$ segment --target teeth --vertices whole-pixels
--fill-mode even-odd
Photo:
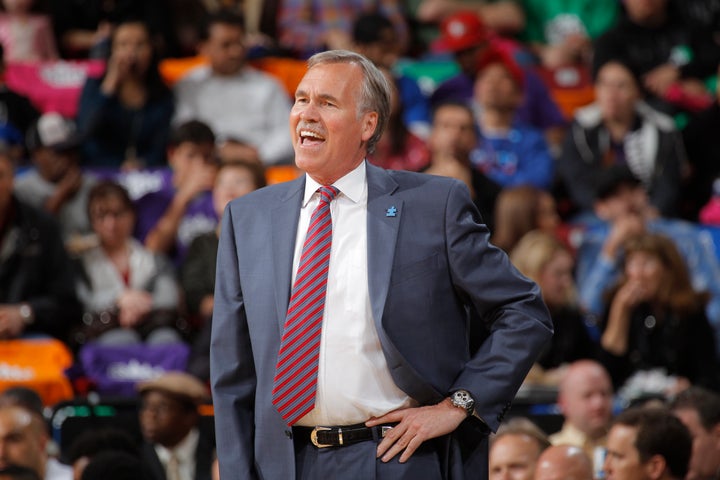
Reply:
[[[319,139],[323,139],[324,138],[320,135],[316,133],[311,131],[306,131],[304,130],[300,132],[300,135],[303,137],[311,137]]]

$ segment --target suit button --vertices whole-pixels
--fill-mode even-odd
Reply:
[[[292,431],[290,430],[285,430],[285,432],[284,432],[287,438],[292,439],[293,437]]]

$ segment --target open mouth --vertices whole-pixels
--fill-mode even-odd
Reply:
[[[321,144],[325,141],[325,137],[318,133],[308,130],[301,130],[299,133],[300,144],[304,146],[313,146]]]

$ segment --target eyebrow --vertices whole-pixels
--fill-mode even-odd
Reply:
[[[328,100],[337,103],[338,101],[337,97],[334,97],[333,95],[325,93],[322,93],[318,95],[318,97],[324,100]],[[295,98],[300,97],[306,97],[311,95],[307,92],[308,91],[303,90],[297,90],[295,94]]]

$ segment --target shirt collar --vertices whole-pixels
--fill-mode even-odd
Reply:
[[[357,167],[333,183],[333,184],[341,193],[352,201],[357,203],[361,199],[366,187],[366,162],[362,161]],[[315,193],[322,185],[317,182],[306,173],[305,189],[303,203],[303,208],[307,205]]]
[[[172,452],[174,452],[181,463],[186,462],[193,459],[199,442],[199,432],[197,428],[193,428],[180,443],[178,443],[174,448],[169,449],[159,444],[155,444],[155,449],[160,459],[165,465],[169,460]]]

